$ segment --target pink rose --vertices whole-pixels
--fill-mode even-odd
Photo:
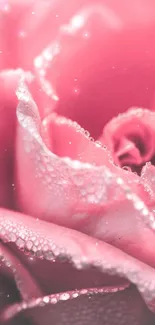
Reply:
[[[0,106],[1,110],[0,129],[0,240],[1,279],[0,284],[0,324],[73,325],[153,325],[155,321],[155,258],[154,253],[155,239],[155,122],[154,101],[155,49],[154,45],[155,27],[154,17],[155,13],[154,0],[109,1],[103,0],[43,0],[11,1],[0,0]]]

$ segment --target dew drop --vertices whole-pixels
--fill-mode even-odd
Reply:
[[[40,171],[44,173],[46,170],[45,166],[42,164],[40,164],[39,169],[40,167]]]
[[[39,249],[36,253],[36,256],[41,259],[43,259],[44,255],[42,251],[40,250]]]
[[[139,201],[135,202],[135,208],[138,210],[142,210],[144,207],[144,203],[142,201]]]
[[[0,233],[1,235],[5,235],[6,234],[6,230],[4,228],[0,227]]]
[[[43,302],[47,304],[50,302],[50,298],[47,296],[43,298]]]
[[[33,256],[29,256],[28,260],[29,258],[29,261],[34,262],[35,260]]]
[[[38,246],[39,245],[39,241],[37,239],[34,243],[35,246]]]
[[[88,293],[88,290],[86,289],[82,289],[81,291],[80,289],[80,294],[83,295],[84,293],[84,295]]]
[[[52,304],[56,304],[57,303],[57,299],[53,297],[50,299],[50,301]]]
[[[49,250],[49,246],[48,245],[44,245],[43,248],[44,253],[45,252]]]
[[[24,240],[20,238],[19,237],[16,241],[16,245],[20,248],[24,248],[25,244]]]
[[[15,234],[14,233],[10,233],[9,236],[9,240],[13,242],[17,241],[15,240],[17,239]]]
[[[142,211],[142,213],[145,217],[146,216],[148,215],[148,211],[145,207]]]
[[[80,93],[80,89],[76,88],[74,88],[74,94],[78,95]]]
[[[64,293],[62,294],[61,294],[59,299],[64,301],[70,299],[70,295],[68,293]]]
[[[87,131],[84,132],[86,137],[89,137],[90,135],[91,134]]]
[[[32,249],[34,253],[36,253],[38,249],[34,244],[32,248]]]
[[[76,298],[80,295],[76,292],[72,294],[73,299],[74,298]]]
[[[45,258],[48,260],[53,260],[54,262],[54,256],[52,252],[53,251],[48,251],[44,253]]]

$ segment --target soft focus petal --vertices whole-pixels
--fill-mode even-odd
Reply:
[[[14,158],[15,150],[16,128],[16,121],[17,123],[16,114],[17,100],[16,91],[18,87],[21,80],[27,80],[28,84],[31,80],[32,76],[30,72],[25,72],[20,69],[16,70],[7,70],[1,71],[0,76],[0,151],[1,155],[0,164],[0,205],[9,208],[13,208],[13,196],[15,188],[14,185],[14,175],[13,177],[14,169]]]
[[[128,7],[123,5],[122,1],[117,2],[117,7],[112,0],[108,5],[103,1],[98,1],[82,2],[80,11],[76,9],[77,1],[74,0],[75,12],[65,25],[60,18],[60,27],[55,39],[51,38],[43,48],[41,56],[33,57],[36,70],[41,79],[47,79],[50,85],[46,84],[46,90],[50,95],[53,102],[55,102],[55,98],[59,99],[56,104],[56,111],[60,114],[70,118],[78,122],[81,126],[90,131],[91,135],[96,139],[101,133],[104,125],[112,116],[134,105],[149,107],[150,109],[154,95],[154,62],[152,62],[154,55],[154,47],[152,46],[154,37],[154,26],[152,18],[152,14],[154,7],[151,6],[152,2],[143,2],[140,6],[130,1]],[[135,9],[135,15],[132,13]]]
[[[4,71],[6,72],[1,72],[0,77],[0,151],[1,155],[0,164],[0,205],[7,207],[12,207],[12,193],[14,188],[13,179],[13,157],[15,141],[16,114],[17,99],[15,93],[20,77],[22,71]]]
[[[122,0],[115,1],[97,0],[68,0],[67,3],[61,0],[46,1],[41,0],[29,1],[19,1],[9,0],[8,9],[3,12],[3,20],[2,31],[7,30],[8,37],[4,39],[5,45],[3,55],[6,59],[6,65],[15,67],[19,66],[29,68],[35,67],[42,79],[45,75],[51,85],[52,96],[59,99],[57,109],[60,114],[77,121],[81,126],[90,131],[91,135],[96,138],[101,135],[104,126],[112,116],[133,106],[146,107],[151,108],[154,98],[154,79],[155,67],[154,60],[155,50],[154,45],[155,25],[154,21],[155,5],[153,0],[133,0],[126,3]],[[11,47],[15,49],[13,56]],[[94,120],[94,109],[96,118]]]

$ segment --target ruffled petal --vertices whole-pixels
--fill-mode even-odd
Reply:
[[[98,143],[92,142],[90,138],[84,136],[84,133],[78,125],[70,122],[72,135],[80,137],[83,145],[84,143],[84,163],[79,160],[72,160],[68,157],[62,157],[59,151],[62,146],[60,138],[57,148],[59,156],[49,150],[45,143],[49,146],[49,136],[46,131],[41,138],[41,131],[42,125],[37,106],[23,84],[18,90],[18,96],[20,103],[17,110],[18,125],[16,149],[16,185],[17,207],[34,216],[72,227],[86,219],[88,215],[95,216],[102,213],[107,206],[115,201],[124,199],[125,193],[125,189],[120,185],[119,180],[120,176],[127,186],[131,186],[133,191],[137,193],[142,199],[146,200],[148,195],[138,176],[132,173],[129,173],[115,166],[111,161],[108,151],[104,150]],[[58,127],[58,122],[54,118],[54,124],[51,128],[51,133],[59,129],[55,128],[55,122]],[[59,127],[60,133],[64,124]],[[69,121],[65,119],[66,127]]]
[[[155,123],[155,113],[145,109],[136,109],[132,108],[127,113],[121,114],[117,117],[113,118],[105,127],[101,136],[100,141],[106,144],[111,153],[115,162],[121,166],[130,166],[134,169],[136,165],[140,167],[148,161],[152,160],[155,154],[155,139],[154,141],[155,133],[154,127]]]
[[[73,228],[110,243],[125,251],[150,265],[154,266],[155,262],[153,249],[155,242],[154,227],[155,229],[155,219],[154,212],[148,207],[151,199],[151,192],[140,177],[131,172],[127,172],[113,165],[106,150],[101,147],[96,148],[96,143],[89,140],[89,137],[85,137],[83,131],[72,122],[53,115],[43,120],[43,126],[40,118],[39,113],[35,104],[24,86],[18,92],[20,103],[17,112],[18,122],[16,170],[16,197],[17,207],[34,217],[49,221],[66,227]],[[61,133],[64,128],[71,128],[73,140],[78,136],[78,147],[74,146],[74,151],[68,152],[71,156],[74,152],[74,158],[78,156],[78,151],[82,142],[85,146],[84,155],[82,156],[86,161],[85,163],[79,160],[72,160],[67,157],[60,157],[66,155],[64,151],[66,147],[62,145],[65,141]],[[55,136],[55,132],[60,132],[59,137]],[[55,151],[53,154],[46,146]],[[57,142],[52,142],[55,138]],[[49,129],[49,120],[51,129]],[[63,133],[67,135],[67,131]],[[25,171],[25,163],[27,167]]]
[[[66,157],[70,158],[74,160],[78,160],[81,162],[91,163],[97,165],[110,165],[109,160],[108,154],[105,153],[105,148],[101,148],[101,144],[95,144],[93,139],[89,137],[89,133],[80,127],[77,123],[63,117],[57,115],[53,113],[44,118],[41,124],[40,130],[40,134],[44,143],[49,149],[51,151],[56,155],[60,157]]]

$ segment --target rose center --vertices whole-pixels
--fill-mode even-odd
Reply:
[[[124,167],[126,166],[131,168],[131,170],[140,173],[143,166],[146,162],[153,160],[155,153],[155,144],[154,137],[155,129],[154,131],[155,114],[147,110],[143,109],[132,109],[126,113],[119,116],[115,118],[107,124],[103,131],[100,141],[106,145],[112,154],[114,161],[118,166]]]

